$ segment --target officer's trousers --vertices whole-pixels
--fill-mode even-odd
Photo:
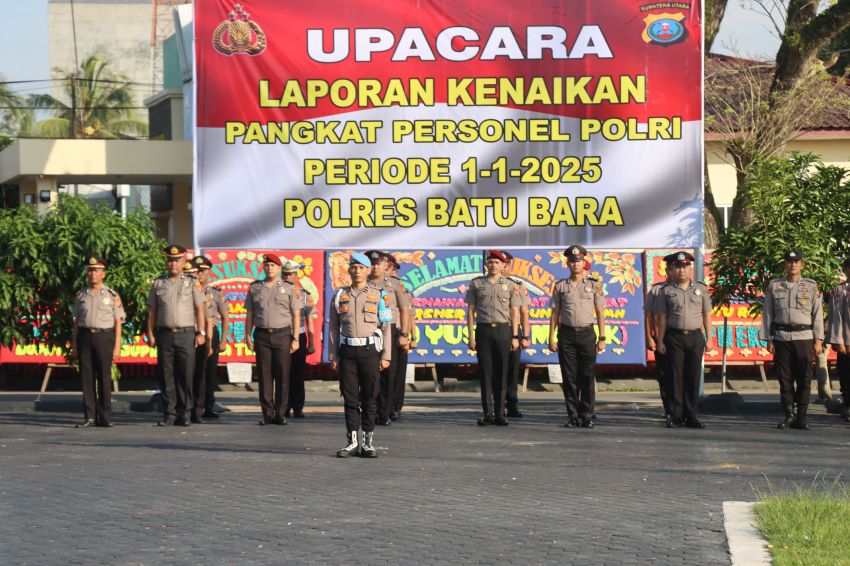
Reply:
[[[399,331],[396,325],[392,323],[390,335],[391,345],[390,344],[391,359],[389,367],[380,371],[380,391],[377,403],[377,415],[378,419],[386,420],[394,408],[397,373],[397,364],[398,360],[397,349],[397,344],[399,336]]]
[[[596,346],[596,334],[592,325],[578,329],[561,324],[559,328],[558,341],[558,357],[562,375],[562,391],[564,395],[568,418],[573,419],[577,418],[588,419],[594,414],[595,398],[594,369],[597,355]]]
[[[671,388],[667,367],[667,358],[666,354],[659,353],[656,349],[654,353],[655,359],[655,370],[664,412],[668,415],[672,416],[668,399],[668,392]]]
[[[289,392],[289,398],[286,410],[287,412],[292,411],[296,413],[302,412],[305,404],[305,390],[306,372],[307,364],[306,360],[308,355],[307,350],[307,342],[306,333],[301,333],[299,337],[299,348],[291,357],[290,385]]]
[[[837,368],[839,376],[840,386],[844,407],[850,407],[850,355],[838,353],[837,356]]]
[[[339,362],[340,380],[344,403],[346,426],[349,433],[361,429],[365,432],[372,432],[375,427],[376,405],[380,390],[380,353],[375,348],[374,344],[360,346],[341,345],[338,358]]]
[[[219,353],[220,337],[218,327],[214,325],[212,335],[206,338],[211,341],[212,353],[210,357],[206,357],[206,344],[195,349],[195,366],[193,375],[192,394],[193,392],[192,413],[199,417],[206,411],[212,412],[214,407],[214,394],[216,387]]]
[[[195,341],[194,328],[173,332],[166,330],[155,330],[155,337],[157,344],[157,370],[160,380],[160,387],[164,408],[164,415],[166,420],[175,418],[176,415],[183,419],[191,408],[192,392],[192,377],[194,372],[195,356]]]
[[[666,349],[666,360],[667,400],[670,416],[674,419],[697,420],[700,380],[702,372],[702,363],[706,342],[701,330],[685,333],[672,328],[668,328],[664,338],[664,342]]]
[[[505,392],[508,368],[508,361],[511,344],[511,330],[510,325],[506,323],[495,325],[488,323],[479,323],[476,328],[475,333],[482,404],[483,414],[499,417],[504,416],[505,400]]]
[[[522,348],[509,351],[506,393],[506,406],[508,410],[516,410],[518,406],[518,385],[522,352]]]
[[[291,358],[290,350],[292,341],[291,328],[287,327],[279,331],[273,332],[259,328],[254,329],[254,340],[259,386],[259,398],[263,416],[270,418],[282,414],[288,405]]]
[[[111,378],[112,356],[115,343],[114,329],[104,332],[94,332],[84,328],[79,328],[77,332],[77,352],[83,392],[84,419],[94,419],[99,422],[107,422],[111,420],[111,392],[112,382]]]
[[[396,374],[394,383],[392,411],[398,416],[401,412],[404,402],[408,361],[409,352],[405,347],[395,346],[395,354],[397,359],[396,366]]]
[[[808,405],[810,400],[812,377],[814,373],[813,346],[813,339],[788,341],[774,340],[774,368],[779,382],[781,401],[784,407],[795,404],[801,405]]]

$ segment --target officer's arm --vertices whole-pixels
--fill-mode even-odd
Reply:
[[[597,342],[600,343],[605,343],[606,332],[604,314],[604,296],[601,285],[599,285],[594,298],[594,306],[599,334]]]
[[[668,322],[667,301],[665,296],[660,295],[656,298],[655,307],[655,328],[657,336],[656,341],[659,348],[663,347]]]
[[[512,336],[516,336],[519,334],[520,316],[519,307],[511,307],[510,310],[511,325],[512,331]]]
[[[154,330],[156,322],[156,310],[154,307],[150,307],[148,312],[147,323],[146,323],[148,339],[151,346],[155,346],[155,339]]]
[[[769,349],[771,348],[773,340],[771,327],[773,318],[772,295],[769,285],[765,294],[763,303],[762,320],[762,325],[760,333],[760,338],[766,341]]]
[[[244,304],[246,312],[246,318],[244,332],[246,343],[249,349],[254,350],[253,341],[253,337],[252,333],[254,324],[253,315],[253,299],[251,294],[250,285],[249,287]]]
[[[551,299],[551,311],[549,329],[549,336],[550,350],[552,345],[555,344],[556,338],[555,334],[557,329],[560,315],[560,305],[559,296],[556,289],[553,293]]]
[[[383,337],[383,348],[381,354],[381,361],[389,363],[392,358],[392,350],[393,346],[391,343],[391,327],[389,322],[381,323],[381,330]]]
[[[816,343],[822,343],[824,338],[824,330],[823,309],[821,297],[819,290],[816,287],[813,299],[812,320],[813,332],[814,338]]]
[[[332,299],[329,317],[328,355],[329,360],[332,364],[336,363],[337,359],[340,331],[340,325],[339,314],[336,307],[334,298]]]
[[[206,335],[206,320],[204,310],[204,303],[194,305],[196,325],[195,327],[199,329],[199,333],[202,329]],[[206,341],[206,336],[198,335],[196,341],[200,343],[197,345],[203,345]]]
[[[78,323],[78,319],[76,315],[72,319],[72,329],[71,350],[69,353],[69,357],[75,357],[77,352],[77,343]]]
[[[523,336],[528,336],[530,341],[530,325],[529,306],[520,306],[520,320],[522,327],[523,332]]]
[[[222,295],[219,305],[219,312],[222,320],[221,327],[221,335],[220,342],[222,345],[225,344],[229,331],[229,327],[230,323],[229,318],[229,305]]]

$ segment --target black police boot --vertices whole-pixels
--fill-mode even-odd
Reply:
[[[579,424],[575,417],[571,416],[568,416],[568,418],[563,425],[563,427],[568,428],[573,428],[578,427]]]
[[[590,429],[594,428],[595,424],[593,417],[587,417],[583,419],[582,418],[581,425],[583,428],[590,428]]]
[[[378,455],[376,450],[373,446],[373,432],[364,432],[362,436],[361,443],[361,448],[360,455],[365,458],[376,458]]]
[[[497,415],[492,421],[495,426],[509,426],[509,421],[501,414]]]
[[[273,420],[271,416],[267,415],[263,415],[258,421],[258,425],[263,426],[270,424],[272,424]]]
[[[522,418],[523,414],[522,413],[517,407],[513,406],[507,408],[507,416],[511,418]]]
[[[793,427],[795,422],[794,409],[793,405],[787,405],[784,407],[785,413],[785,418],[778,424],[777,428],[781,429],[785,429]]]
[[[850,422],[850,406],[846,405],[845,405],[843,410],[840,416],[845,422]]]
[[[205,410],[202,415],[202,418],[205,419],[211,420],[215,420],[220,418],[218,414],[213,411],[207,410]]]
[[[797,405],[797,417],[795,422],[794,427],[801,430],[809,430],[810,427],[807,421],[807,405]]]
[[[485,414],[480,417],[477,421],[478,426],[487,426],[494,423],[494,416],[491,414]]]
[[[337,457],[344,458],[356,455],[359,453],[359,435],[358,431],[347,432],[347,445],[342,449],[337,452]]]
[[[203,424],[203,421],[201,417],[196,413],[192,413],[191,417],[190,418],[191,423],[199,424]]]
[[[75,424],[75,428],[88,428],[94,426],[95,426],[95,420],[93,419],[86,419],[86,420],[76,425]]]

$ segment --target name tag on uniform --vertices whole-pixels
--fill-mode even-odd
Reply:
[[[376,313],[377,311],[377,305],[373,304],[366,304],[365,307],[366,312],[372,313]]]
[[[378,300],[378,296],[376,295],[367,295],[367,300],[372,301],[376,301]]]
[[[104,304],[109,305],[111,301],[110,300],[109,298],[104,298],[103,301]]]

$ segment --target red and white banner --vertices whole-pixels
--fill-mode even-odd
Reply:
[[[696,247],[702,243],[702,100],[701,7],[700,2],[608,0],[589,2],[541,2],[537,0],[395,0],[313,0],[309,2],[195,0],[196,105],[196,167],[193,204],[197,245],[220,248],[407,248],[559,246],[573,242],[612,247]]]

